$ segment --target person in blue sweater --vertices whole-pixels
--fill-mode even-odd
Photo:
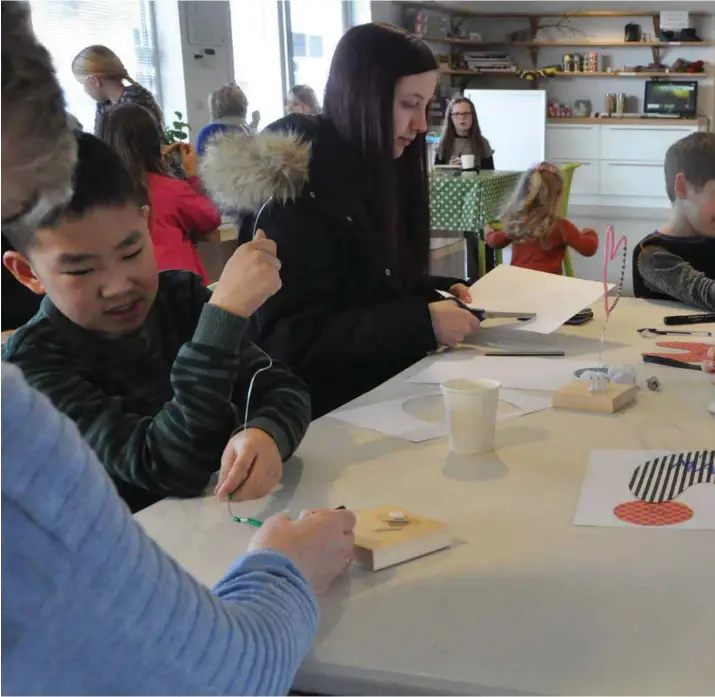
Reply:
[[[246,96],[242,89],[234,83],[229,83],[211,93],[209,97],[209,108],[212,121],[199,132],[196,143],[196,149],[199,155],[203,155],[208,141],[218,135],[230,131],[238,131],[246,135],[252,135],[256,133],[261,114],[257,111],[252,112],[252,120],[249,125],[246,121],[248,102]]]
[[[2,363],[2,692],[6,694],[171,694],[285,694],[314,639],[318,624],[317,594],[323,593],[352,560],[354,515],[347,511],[309,511],[293,521],[281,515],[268,519],[251,540],[249,552],[239,559],[211,592],[186,573],[151,540],[133,520],[92,450],[81,438],[73,423],[54,409],[46,397],[29,387],[18,368]],[[71,194],[70,184],[76,144],[68,126],[61,91],[52,70],[49,55],[33,36],[27,2],[2,2],[2,227],[30,231],[59,212]]]

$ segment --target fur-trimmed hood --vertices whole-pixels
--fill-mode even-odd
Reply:
[[[297,199],[308,181],[313,143],[294,130],[279,132],[267,131],[255,136],[232,132],[220,134],[208,144],[201,162],[200,172],[202,181],[208,194],[222,210],[256,212],[272,197],[275,202],[282,203]]]

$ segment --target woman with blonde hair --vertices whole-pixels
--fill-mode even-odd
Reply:
[[[260,119],[260,114],[257,110],[252,113],[252,120],[249,125],[246,120],[248,105],[247,97],[241,88],[236,83],[231,82],[213,91],[209,96],[209,107],[211,122],[200,131],[196,141],[197,145],[196,149],[200,156],[204,153],[208,140],[219,134],[229,131],[237,131],[245,135],[255,135]]]
[[[94,132],[96,136],[101,138],[104,118],[107,111],[117,104],[137,104],[147,109],[154,117],[163,131],[163,115],[161,109],[151,93],[131,77],[122,62],[116,54],[104,45],[91,45],[79,52],[72,62],[72,72],[87,94],[97,102]]]
[[[311,115],[317,115],[322,111],[315,91],[307,85],[294,85],[288,93],[286,104],[286,114],[300,113]]]
[[[564,191],[563,178],[558,168],[552,164],[543,162],[525,173],[511,198],[501,219],[502,230],[487,228],[485,239],[489,247],[501,249],[513,244],[511,265],[554,274],[561,275],[566,249],[571,247],[584,256],[593,256],[598,249],[599,241],[596,231],[589,228],[581,230],[560,214]]]

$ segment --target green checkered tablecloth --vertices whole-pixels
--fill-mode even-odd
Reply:
[[[484,228],[487,223],[497,217],[505,200],[515,187],[521,176],[520,172],[498,172],[484,171],[475,176],[464,175],[457,177],[435,174],[430,179],[430,197],[431,229],[438,230],[475,231]]]

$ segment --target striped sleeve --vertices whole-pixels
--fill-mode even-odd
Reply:
[[[243,340],[247,321],[207,303],[201,310],[193,338],[180,348],[170,372],[173,396],[153,417],[132,412],[122,397],[109,394],[77,373],[62,349],[37,342],[24,350],[21,345],[10,357],[23,371],[29,383],[49,397],[56,407],[72,419],[112,476],[160,496],[195,496],[202,492],[213,472],[219,468],[221,454],[230,436],[243,422],[243,410],[234,404],[235,394],[245,393],[252,375],[268,360],[264,354]],[[278,365],[257,377],[251,402],[249,426],[261,428],[274,438],[283,457],[287,459],[298,446],[310,422],[309,396],[302,382]]]
[[[637,261],[637,266],[645,284],[651,289],[667,295],[686,304],[708,311],[715,311],[715,280],[708,277],[705,273],[698,271],[681,257],[657,245],[650,245],[640,251]]]

